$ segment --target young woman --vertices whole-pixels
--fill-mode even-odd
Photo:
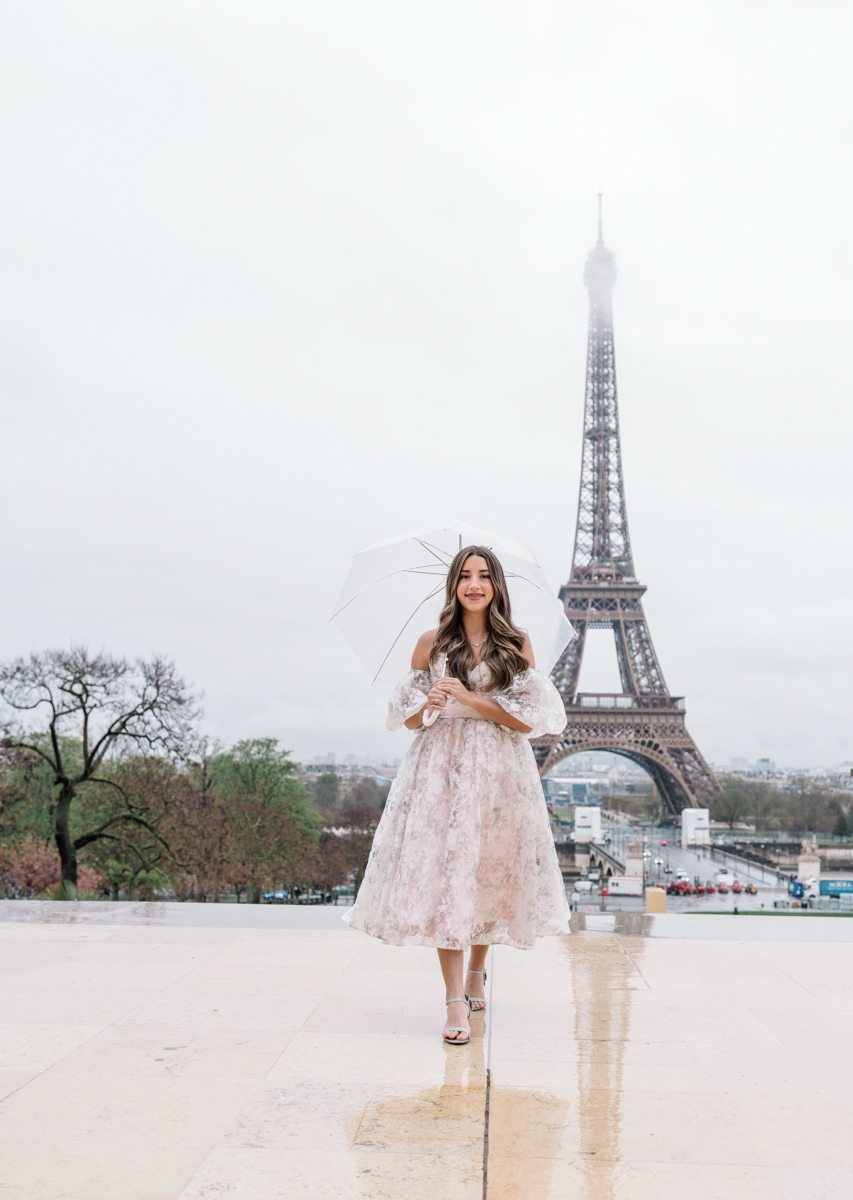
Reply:
[[[344,918],[355,928],[393,945],[435,945],[447,989],[448,1022],[442,1037],[451,1046],[470,1041],[469,1012],[485,1010],[486,953],[493,942],[529,949],[537,936],[568,933],[569,911],[530,737],[560,733],[567,723],[562,700],[548,678],[536,671],[530,639],[512,623],[508,589],[499,559],[486,547],[470,546],[457,553],[448,571],[445,603],[438,628],[420,636],[412,658],[412,670],[395,689],[389,702],[388,729],[407,728],[419,731],[393,783],[355,904]],[[438,712],[434,724],[425,727],[424,717]],[[463,955],[470,948],[468,970],[464,972]]]

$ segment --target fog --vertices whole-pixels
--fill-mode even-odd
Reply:
[[[611,3],[600,5],[283,0],[9,3],[2,18],[2,376],[3,658],[73,642],[127,656],[167,653],[204,695],[205,729],[222,740],[272,734],[300,755],[400,756],[410,735],[384,732],[384,698],[328,618],[354,552],[381,538],[453,517],[529,543],[556,590],[570,570],[580,458],[586,327],[583,261],[596,236],[596,191],[604,191],[604,234],[620,269],[614,302],[624,470],[632,544],[653,638],[671,692],[686,696],[688,729],[708,759],[766,756],[788,766],[851,760],[853,428],[850,358],[852,11],[845,3]],[[610,645],[596,638],[580,686],[606,687],[615,663]]]

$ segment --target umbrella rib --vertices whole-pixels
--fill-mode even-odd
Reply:
[[[526,576],[509,572],[505,572],[505,577],[508,579],[515,579],[528,584],[541,591],[545,590],[537,583]]]
[[[453,556],[444,551],[439,547],[437,547],[418,538],[413,539],[426,550],[434,554],[437,559],[442,565],[447,566],[452,560]]]
[[[396,638],[395,638],[373,678],[372,683],[375,682],[395,647],[405,631],[408,625],[414,618],[420,608],[441,591],[441,587],[438,587],[422,600],[401,628]]]
[[[398,574],[409,573],[416,573],[433,574],[426,569],[432,564],[427,564],[422,568],[415,568],[405,567],[396,569],[381,577],[370,581],[354,595],[329,618],[329,622],[333,621],[347,607],[371,588],[389,579]]]

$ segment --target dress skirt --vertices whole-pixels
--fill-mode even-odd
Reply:
[[[513,731],[453,702],[432,726],[418,732],[399,769],[377,829],[367,869],[355,903],[343,918],[353,927],[392,945],[421,945],[453,949],[494,942],[529,949],[537,937],[568,933],[569,911],[538,771],[528,738],[565,724],[564,705],[548,679],[528,670],[507,693],[489,695],[534,729],[530,734]],[[412,672],[392,698],[389,726],[415,703],[419,712],[432,681],[426,672]]]

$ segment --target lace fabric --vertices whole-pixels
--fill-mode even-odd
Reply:
[[[432,685],[432,677],[429,671],[412,670],[395,686],[388,703],[388,715],[385,728],[393,732],[403,726],[404,722],[417,713],[423,708]]]
[[[537,937],[568,932],[569,912],[541,785],[529,738],[563,731],[566,717],[561,699],[548,678],[535,670],[524,671],[502,692],[489,692],[488,672],[475,667],[467,686],[487,696],[532,729],[528,735],[486,719],[448,715],[417,733],[399,769],[378,827],[365,876],[354,907],[343,917],[351,926],[391,944],[463,949],[472,944],[501,943],[528,949]],[[396,687],[389,701],[388,729],[396,729],[423,707],[435,675],[426,671],[410,671]]]
[[[566,725],[567,718],[563,701],[549,678],[535,669],[530,669],[517,675],[511,686],[503,691],[490,693],[489,697],[522,723],[531,727],[531,733],[523,735],[529,739],[549,734],[556,735],[562,732]]]

